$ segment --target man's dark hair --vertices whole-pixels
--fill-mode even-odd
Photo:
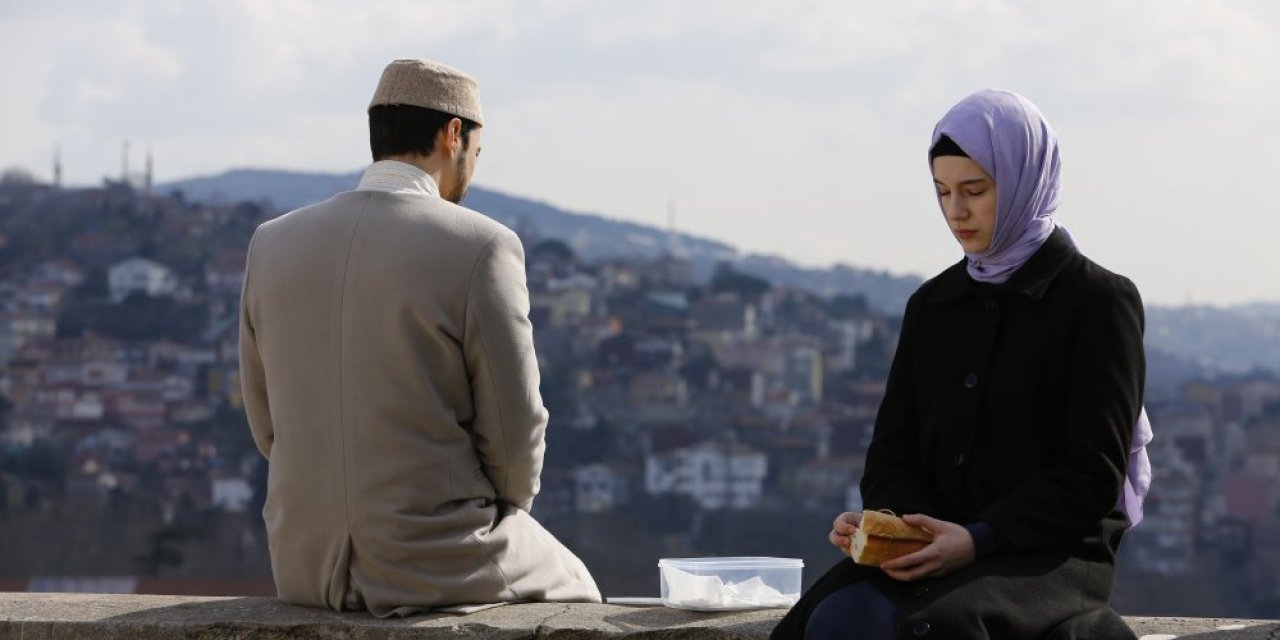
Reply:
[[[432,109],[408,105],[377,105],[369,108],[370,145],[374,162],[391,156],[413,153],[429,155],[433,152],[436,135],[456,116]],[[466,151],[470,141],[470,132],[480,125],[466,118],[461,118],[462,149]]]

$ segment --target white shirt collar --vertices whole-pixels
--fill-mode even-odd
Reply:
[[[410,164],[392,160],[383,160],[375,162],[366,169],[356,189],[358,191],[378,191],[394,193],[411,193],[439,197],[439,189],[434,179],[424,171]]]

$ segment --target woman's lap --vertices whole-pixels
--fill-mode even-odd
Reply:
[[[892,638],[896,628],[927,629],[930,637],[969,638],[1039,638],[1057,627],[1076,627],[1068,621],[1090,619],[1109,621],[1108,627],[1124,623],[1106,606],[1114,571],[1110,565],[1062,556],[1025,555],[989,558],[949,576],[906,583],[896,582],[877,572],[847,576],[854,580],[832,589],[814,605],[807,621],[802,622],[805,640],[828,640],[855,638]],[[1095,637],[1088,633],[1069,632],[1059,637],[1072,638]]]
[[[877,581],[862,580],[836,590],[821,601],[814,610],[805,629],[805,640],[846,640],[854,638],[862,640],[893,640],[895,633],[896,605],[892,599],[878,588]]]

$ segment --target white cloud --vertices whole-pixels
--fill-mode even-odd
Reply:
[[[351,170],[367,160],[363,110],[383,64],[396,57],[436,57],[478,76],[489,116],[480,183],[580,209],[664,224],[668,199],[676,199],[681,227],[811,263],[842,261],[927,273],[959,257],[940,225],[925,174],[924,145],[935,120],[962,95],[987,85],[1013,88],[1035,99],[1062,135],[1068,181],[1065,214],[1088,248],[1138,276],[1147,295],[1166,301],[1274,298],[1280,272],[1259,233],[1231,236],[1233,229],[1276,232],[1266,167],[1280,140],[1269,124],[1280,106],[1280,7],[1267,0],[1090,0],[1029,3],[997,0],[872,2],[868,1],[468,0],[336,2],[231,0],[90,2],[0,4],[0,73],[17,98],[0,102],[0,165],[46,166],[54,144],[61,143],[70,178],[85,183],[117,170],[121,142],[155,148],[162,180],[246,165],[328,170]],[[1185,273],[1176,257],[1190,248],[1216,257]],[[1151,248],[1144,258],[1126,250],[1138,238]],[[1244,271],[1263,275],[1258,285],[1233,276]]]

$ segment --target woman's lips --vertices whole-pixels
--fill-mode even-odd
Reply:
[[[977,230],[957,230],[953,233],[962,239],[970,239],[977,235]]]

